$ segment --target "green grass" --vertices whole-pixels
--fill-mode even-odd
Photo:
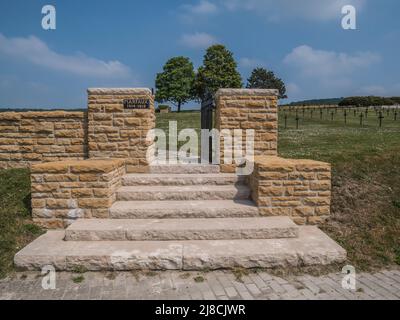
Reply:
[[[13,271],[13,257],[15,253],[35,238],[42,233],[42,229],[32,223],[30,212],[30,186],[29,171],[26,169],[12,169],[8,170],[0,170],[0,278],[5,277],[9,272]]]
[[[178,133],[183,129],[190,128],[195,130],[198,136],[198,149],[200,153],[201,148],[200,141],[201,137],[200,133],[201,125],[201,113],[198,111],[187,111],[179,113],[173,112],[165,114],[156,114],[156,127],[165,131],[167,138],[166,145],[168,149],[169,141],[168,143],[169,121],[177,121],[177,125]],[[188,141],[188,140],[184,141],[178,141],[178,149]]]
[[[169,123],[171,121],[177,121],[178,132],[183,129],[188,128],[194,128],[199,135],[200,129],[200,121],[201,113],[197,111],[188,111],[186,112],[182,112],[180,113],[174,112],[163,114],[156,114],[156,127],[162,129],[168,133]]]
[[[400,117],[394,122],[392,114],[384,118],[382,128],[379,128],[379,123],[375,113],[371,111],[364,125],[360,128],[359,117],[350,112],[345,126],[343,115],[340,111],[335,116],[334,122],[325,113],[323,121],[319,120],[319,112],[311,120],[309,110],[300,122],[299,130],[294,129],[296,125],[294,113],[288,117],[287,129],[284,129],[284,116],[281,112],[279,119],[279,154],[284,157],[293,158],[304,158],[325,161],[332,163],[333,176],[332,181],[332,218],[321,228],[348,251],[349,261],[360,270],[364,270],[394,264],[400,264],[400,146]]]
[[[86,267],[82,266],[74,266],[72,270],[73,273],[82,274],[87,272],[88,271]]]
[[[232,272],[238,282],[243,282],[243,276],[248,276],[250,272],[249,271],[248,269],[240,268],[235,268],[231,270],[233,271]]]
[[[333,162],[347,161],[353,158],[361,158],[365,155],[379,155],[389,149],[398,148],[400,141],[400,113],[397,121],[393,121],[393,115],[387,116],[386,113],[382,128],[379,128],[379,124],[377,116],[374,111],[370,111],[368,118],[364,120],[363,127],[360,126],[358,114],[355,118],[353,112],[349,112],[347,119],[347,124],[344,123],[343,113],[339,110],[332,122],[329,114],[323,113],[323,118],[321,121],[318,114],[314,113],[313,119],[307,110],[303,119],[302,112],[299,112],[300,121],[298,131],[296,128],[295,113],[287,113],[287,129],[284,129],[284,115],[281,111],[279,118],[279,153],[288,157],[303,157],[328,161]]]
[[[78,284],[82,283],[85,279],[83,275],[78,275],[80,276],[76,276],[72,277],[72,281],[77,284]]]
[[[199,276],[194,277],[193,279],[196,283],[200,283],[205,281],[205,278],[204,277],[199,275]]]

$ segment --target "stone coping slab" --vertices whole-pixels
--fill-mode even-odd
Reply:
[[[0,120],[9,121],[18,121],[22,119],[39,118],[44,118],[48,119],[57,118],[82,118],[86,112],[82,111],[71,111],[53,110],[48,111],[39,111],[17,112],[12,111],[8,112],[0,112]]]
[[[125,162],[124,159],[109,159],[105,160],[72,160],[52,162],[31,165],[31,173],[65,173],[69,172],[76,173],[84,173],[88,172],[93,173],[108,173],[124,165]]]
[[[219,89],[216,93],[214,98],[218,98],[222,96],[274,96],[278,96],[280,92],[276,89],[233,89],[227,88],[225,89]]]
[[[329,163],[314,160],[306,159],[290,159],[274,156],[257,156],[254,158],[254,162],[266,168],[273,170],[282,169],[286,168],[292,170],[305,170],[311,166],[314,172],[316,170],[321,171],[329,171],[331,166]]]
[[[88,88],[87,90],[88,94],[97,95],[151,95],[152,93],[150,89],[146,88]]]

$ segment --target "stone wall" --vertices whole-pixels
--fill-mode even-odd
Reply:
[[[55,161],[65,159],[82,159],[86,157],[86,151],[87,147],[85,139],[86,123],[86,114],[82,112],[50,111],[48,112],[8,112],[0,113],[0,168],[27,167],[32,163],[51,161]]]
[[[64,228],[78,218],[109,218],[109,209],[116,199],[116,189],[121,186],[121,180],[125,172],[124,160],[120,159],[104,160],[64,161],[31,165],[31,200],[33,220],[38,224],[47,228]]]
[[[155,127],[154,97],[149,89],[132,88],[122,89],[118,88],[112,89],[88,89],[88,112],[72,112],[60,111],[38,112],[10,112],[0,113],[0,168],[27,167],[31,164],[64,160],[77,160],[86,159],[125,158],[128,172],[144,172],[148,170],[148,163],[146,159],[148,148],[153,148],[154,142],[145,140],[149,131]],[[125,99],[148,99],[150,103],[149,109],[124,109],[123,103]]]
[[[146,159],[146,155],[147,149],[153,145],[153,142],[146,141],[146,137],[149,130],[155,128],[154,97],[149,89],[88,89],[88,126],[89,158],[126,158],[127,172],[146,172],[148,169],[148,163]],[[150,99],[150,109],[124,109],[123,103],[124,99]]]
[[[323,222],[330,214],[331,184],[331,166],[327,163],[310,160],[303,160],[285,159],[278,157],[256,157],[254,169],[253,173],[250,177],[250,185],[253,199],[259,207],[260,214],[270,216],[291,216],[294,221],[299,224],[317,224]]]
[[[219,89],[216,94],[216,113],[215,126],[220,132],[224,129],[242,129],[245,136],[245,129],[254,129],[255,133],[254,142],[254,155],[268,155],[277,156],[277,135],[278,129],[277,125],[278,115],[277,110],[278,94],[278,90],[250,89]],[[234,172],[235,166],[223,162],[224,146],[223,138],[221,137],[220,145],[221,167],[221,172]],[[243,142],[242,150],[245,150],[245,138]]]

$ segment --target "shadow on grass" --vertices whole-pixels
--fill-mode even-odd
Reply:
[[[31,193],[30,193],[24,197],[22,201],[24,206],[26,210],[25,211],[26,215],[25,213],[24,217],[31,218],[32,213],[31,200]]]

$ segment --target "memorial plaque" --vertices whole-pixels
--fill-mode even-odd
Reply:
[[[126,99],[124,100],[123,101],[124,109],[149,109],[150,107],[150,100],[148,99]]]

